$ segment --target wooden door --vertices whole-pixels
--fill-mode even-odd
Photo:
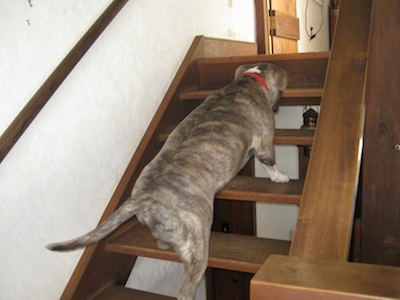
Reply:
[[[300,38],[299,29],[299,21],[296,12],[296,0],[255,0],[257,41],[258,45],[258,52],[261,54],[296,53],[298,52],[297,42]]]

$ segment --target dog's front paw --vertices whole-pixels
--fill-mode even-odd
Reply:
[[[278,183],[284,183],[289,182],[290,179],[289,179],[288,175],[285,174],[280,172],[277,167],[276,165],[270,166],[263,165],[268,174],[271,181]]]
[[[290,181],[289,176],[283,173],[277,172],[270,178],[271,180],[272,181],[278,183],[285,183]]]

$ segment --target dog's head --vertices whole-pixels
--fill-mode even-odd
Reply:
[[[262,85],[264,85],[259,76],[263,79],[265,83],[264,87],[268,95],[267,98],[271,107],[272,107],[275,112],[278,108],[277,104],[282,95],[283,90],[287,87],[287,75],[286,71],[272,64],[266,63],[258,63],[252,64],[243,65],[237,68],[235,72],[235,80],[241,76],[250,76],[256,79]]]

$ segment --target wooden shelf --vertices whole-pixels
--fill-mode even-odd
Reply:
[[[282,98],[279,102],[279,106],[291,106],[316,105],[320,105],[320,101],[322,96],[323,88],[301,88],[297,89],[286,89],[283,93]],[[183,101],[204,100],[216,90],[191,90],[189,91],[185,91],[180,93],[180,99]]]
[[[92,299],[97,300],[124,300],[128,299],[143,300],[172,300],[176,298],[156,294],[132,289],[117,285],[112,285],[104,291],[99,295]]]
[[[262,265],[271,254],[275,254],[288,255],[291,242],[278,240],[259,238],[252,236],[232,234],[216,232],[212,232],[210,240],[209,267],[252,273],[257,272]],[[148,228],[141,225],[136,225],[131,229],[109,241],[106,246],[107,251],[123,254],[155,258],[173,261],[180,261],[178,257],[173,250],[162,250],[157,248],[157,245]]]
[[[314,130],[294,129],[276,129],[275,132],[274,143],[278,145],[292,145],[305,146],[312,145],[314,137]],[[174,128],[170,128],[170,130],[159,134],[159,142],[165,142],[170,134]]]
[[[301,197],[304,181],[302,180],[292,180],[287,183],[273,183],[270,179],[262,178],[256,178],[248,176],[238,176],[228,183],[226,187],[217,194],[215,198],[222,199],[233,200],[252,201],[263,202],[278,203],[299,204]]]

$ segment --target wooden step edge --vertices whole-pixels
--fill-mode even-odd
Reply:
[[[251,273],[256,273],[268,257],[272,254],[288,255],[290,246],[290,241],[285,241],[261,238],[250,236],[216,232],[212,232],[210,239],[209,267]],[[179,258],[173,250],[162,250],[157,248],[157,245],[148,228],[138,225],[119,236],[109,240],[106,246],[107,251],[116,253],[160,259],[179,262]]]
[[[112,285],[98,295],[92,299],[97,300],[123,300],[127,299],[144,300],[172,300],[177,299],[172,297],[157,294],[128,288],[123,286],[117,285]]]
[[[322,52],[304,52],[300,53],[278,54],[263,54],[242,56],[220,57],[209,57],[199,58],[197,61],[198,64],[205,64],[244,63],[270,62],[272,63],[275,61],[287,61],[312,60],[328,60],[330,56],[330,51],[324,51]]]
[[[210,96],[212,93],[216,91],[217,90],[197,90],[193,89],[193,90],[182,91],[180,94],[180,100],[184,101],[191,100],[203,100]]]
[[[266,178],[258,178],[247,176],[236,176],[233,180],[226,185],[215,197],[219,199],[233,200],[250,201],[274,203],[300,204],[301,196],[304,183],[304,180],[291,180],[287,183],[275,183]]]
[[[318,98],[322,97],[323,92],[323,88],[297,88],[299,89],[293,88],[289,88],[285,90],[284,91],[282,95],[283,98],[293,98],[310,97],[314,97]]]
[[[311,146],[313,143],[315,130],[305,129],[276,129],[275,132],[274,140],[274,144],[279,145],[288,145],[307,146]]]
[[[291,299],[295,294],[297,299],[392,299],[400,299],[400,287],[399,283],[400,275],[400,268],[398,267],[367,264],[327,260],[311,259],[289,256],[271,255],[251,281],[251,300],[278,299]],[[268,298],[264,297],[268,294]]]
[[[309,146],[313,144],[314,134],[315,130],[293,129],[275,129],[274,144],[279,145],[290,145],[305,146]],[[170,131],[166,131],[159,134],[159,142],[165,142],[169,136],[173,129],[168,130]]]
[[[323,90],[322,88],[301,88],[297,89],[291,88],[284,91],[282,95],[282,99],[278,102],[280,106],[308,105],[319,105],[322,96]],[[214,92],[217,90],[192,90],[184,91],[180,93],[180,100],[184,101],[199,100],[204,100]]]

